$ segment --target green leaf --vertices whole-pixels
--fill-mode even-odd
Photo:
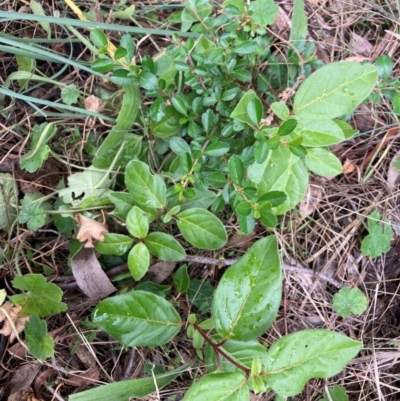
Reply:
[[[47,216],[46,211],[42,208],[40,203],[30,203],[32,204],[27,204],[21,208],[18,217],[18,221],[21,225],[27,223],[27,228],[30,230],[37,230],[45,225]]]
[[[6,174],[0,173],[0,230],[6,231],[13,223],[17,217],[17,212],[15,208],[11,204],[15,205],[17,202],[17,198],[15,192],[16,186],[14,182],[14,178],[10,174]],[[18,213],[18,217],[20,217],[20,213]]]
[[[196,208],[192,208],[178,214],[178,219],[177,224],[184,238],[191,244],[200,249],[204,249],[211,250],[218,249],[225,245],[227,241],[227,236],[226,231],[221,221],[217,217],[207,210]]]
[[[208,1],[196,0],[192,0],[187,2],[181,16],[182,21],[189,22],[193,22],[201,20],[208,16],[212,12],[212,7]]]
[[[379,212],[375,211],[368,216],[368,228],[369,234],[362,240],[361,247],[361,251],[363,255],[368,257],[375,258],[390,250],[390,244],[394,234],[393,230],[390,223],[381,221],[381,216]]]
[[[247,105],[247,110],[248,116],[252,122],[255,126],[258,126],[261,120],[263,113],[263,109],[261,101],[257,98],[252,98]]]
[[[180,93],[177,94],[177,95],[171,98],[171,102],[172,104],[179,113],[186,116],[187,114],[188,107],[187,104],[187,100],[186,100],[184,95]]]
[[[184,211],[193,208],[198,208],[207,209],[215,200],[217,196],[214,192],[210,191],[202,191],[195,189],[196,193],[195,197],[191,199],[186,199],[180,200],[176,197],[168,200],[168,210],[177,205],[180,205],[180,211]]]
[[[101,48],[105,47],[108,45],[108,41],[107,37],[104,32],[99,29],[94,29],[90,31],[90,37],[91,41],[95,44],[96,47]]]
[[[33,13],[34,14],[40,16],[46,16],[46,14],[43,9],[42,4],[35,0],[30,0],[30,6]],[[39,23],[43,29],[47,34],[47,38],[50,39],[52,30],[51,29],[49,21],[42,20],[41,19]]]
[[[342,142],[346,139],[343,131],[340,126],[331,120],[323,121],[301,120],[303,121],[298,121],[299,123],[295,129],[293,133],[293,137],[299,136],[303,137],[302,146],[313,147],[328,146]]]
[[[194,362],[190,361],[189,363],[185,364],[178,368],[163,374],[139,379],[125,380],[105,385],[101,385],[95,388],[75,394],[71,394],[68,401],[126,401],[135,398],[142,398],[161,389],[170,383],[182,373],[186,372]]]
[[[322,176],[332,177],[342,173],[342,165],[339,159],[330,151],[326,149],[320,148],[309,148],[305,157],[305,161],[308,168],[315,174]]]
[[[253,358],[257,356],[264,366],[266,362],[266,348],[257,341],[254,340],[250,341],[244,341],[226,340],[221,347],[232,359],[247,368],[251,368]],[[205,363],[209,372],[213,372],[219,369],[216,358],[214,349],[207,343],[205,351]],[[222,372],[240,372],[240,369],[234,365],[221,355],[219,355],[220,363],[219,365]],[[223,338],[219,336],[214,336],[213,340],[219,343]]]
[[[325,390],[325,394],[323,398],[319,400],[322,401],[349,401],[348,394],[347,396],[345,388],[336,385],[332,386],[334,387],[328,389],[326,387]]]
[[[162,178],[158,175],[152,175],[148,165],[142,162],[133,159],[126,167],[125,176],[125,182],[128,189],[133,198],[145,212],[154,213],[154,209],[160,209],[164,208],[166,200],[166,187]]]
[[[278,118],[285,121],[289,116],[290,114],[290,112],[288,108],[285,103],[281,102],[273,102],[270,106],[272,110],[276,115]]]
[[[277,15],[279,11],[279,7],[275,4],[273,0],[255,0],[250,3],[249,9],[253,22],[263,27],[273,24]]]
[[[125,235],[112,233],[107,233],[104,235],[105,239],[103,242],[96,242],[95,246],[95,250],[103,254],[120,256],[126,253],[131,247],[133,243],[133,239]]]
[[[326,378],[331,377],[341,372],[345,365],[360,351],[362,344],[336,332],[319,329],[314,329],[297,332],[284,337],[273,343],[267,353],[266,376],[267,384],[276,392],[282,396],[293,396],[300,393],[303,389],[307,381],[313,378]]]
[[[279,127],[278,134],[280,136],[285,136],[291,134],[296,127],[298,123],[297,120],[293,119],[290,119],[286,121]]]
[[[232,373],[214,373],[205,375],[191,386],[182,401],[223,401],[250,401],[250,396],[249,389],[247,384],[247,380],[242,373],[236,372]]]
[[[153,135],[159,138],[164,138],[176,134],[179,130],[181,126],[180,122],[181,114],[172,106],[167,106],[165,109],[165,114],[160,121],[156,121],[152,120],[150,122],[150,128]]]
[[[33,74],[36,67],[36,61],[34,58],[17,54],[15,54],[15,57],[17,62],[18,68],[18,72],[27,72],[31,74]],[[29,79],[18,79],[17,81],[21,88],[25,89],[25,88],[29,81]],[[7,81],[11,78],[9,77],[8,77],[3,86],[3,88],[8,88]]]
[[[277,149],[269,152],[264,163],[261,164],[255,163],[248,168],[248,178],[256,184],[258,195],[261,196],[271,191],[279,191],[284,192],[287,196],[287,201],[274,209],[274,214],[282,214],[296,206],[303,198],[308,186],[308,173],[302,161],[296,156],[291,153],[289,149],[279,146]]]
[[[115,62],[107,57],[106,57],[95,60],[92,64],[91,67],[94,71],[102,73],[106,73],[112,71],[117,65]]]
[[[305,119],[321,121],[336,118],[352,111],[364,100],[368,97],[376,83],[378,75],[377,69],[372,64],[360,64],[356,62],[339,62],[327,65],[319,69],[307,78],[300,86],[294,98],[294,114],[299,117]]]
[[[393,98],[392,100],[393,112],[399,114],[400,114],[400,93],[396,93]]]
[[[210,156],[216,157],[220,157],[228,152],[230,148],[229,144],[226,143],[221,141],[218,141],[211,144],[206,148],[204,153]]]
[[[233,48],[233,52],[240,55],[245,55],[255,53],[259,46],[258,42],[255,40],[248,40],[238,45]]]
[[[90,167],[82,172],[72,174],[68,176],[68,187],[63,189],[59,190],[59,195],[66,204],[70,204],[74,207],[82,206],[87,201],[93,201],[97,202],[103,199],[108,199],[109,187],[112,181],[109,177],[109,173],[106,171],[91,170]]]
[[[137,206],[133,206],[129,212],[127,216],[126,222],[127,228],[130,234],[135,237],[141,239],[139,238],[143,238],[147,235],[149,228],[149,223],[147,215],[139,208]]]
[[[80,92],[76,85],[75,84],[71,84],[64,87],[61,92],[61,98],[64,103],[68,105],[72,104],[77,103],[77,102],[80,96]]]
[[[158,82],[157,78],[153,73],[143,71],[139,76],[139,83],[141,87],[147,90],[156,90],[158,86]]]
[[[122,221],[126,221],[128,214],[132,207],[136,205],[136,203],[133,198],[129,193],[125,192],[118,192],[110,191],[109,196],[110,201],[114,204],[116,208],[114,209],[113,214]]]
[[[188,267],[185,263],[184,265],[180,266],[176,272],[173,279],[176,290],[180,293],[186,293],[189,287],[190,282],[190,278],[187,271]]]
[[[336,313],[343,318],[349,317],[352,314],[356,315],[360,315],[366,311],[368,304],[368,300],[366,296],[357,288],[342,287],[333,297],[333,308]]]
[[[147,273],[150,263],[150,256],[149,251],[146,246],[140,242],[133,247],[129,253],[128,258],[128,266],[130,271],[133,278],[138,281],[143,278],[143,276]]]
[[[385,81],[389,78],[393,68],[393,61],[391,57],[387,55],[381,55],[379,56],[378,56],[375,62],[375,65],[378,70],[379,77],[384,81]]]
[[[251,102],[256,102],[255,104],[261,103],[256,94],[253,90],[248,90],[243,96],[231,114],[230,117],[245,123],[251,126],[255,125],[252,119],[249,115],[248,106]],[[259,105],[254,107],[259,109]],[[262,110],[262,104],[261,107]]]
[[[248,341],[256,338],[265,332],[275,319],[280,305],[282,286],[282,274],[276,236],[268,236],[258,241],[233,265],[227,269],[218,286],[213,301],[213,318],[216,330],[225,338],[231,338],[235,340]]]
[[[162,345],[172,340],[180,330],[181,326],[181,321],[179,315],[170,302],[152,293],[140,291],[132,291],[122,295],[114,296],[100,302],[92,313],[92,319],[95,325],[118,340],[123,344],[130,347],[145,346],[149,347]]]
[[[61,301],[63,293],[59,287],[52,283],[47,282],[44,276],[40,274],[26,274],[23,276],[16,276],[12,282],[13,288],[25,291],[23,294],[15,295],[9,297],[12,302],[17,305],[22,305],[23,307],[20,313],[21,316],[26,316],[36,314],[41,317],[49,316],[54,313],[62,312],[67,310],[67,305]]]
[[[228,167],[229,175],[232,180],[236,185],[241,186],[243,182],[244,176],[244,165],[239,155],[233,155],[229,158],[228,163]]]
[[[40,125],[35,125],[32,131],[31,136],[31,150],[20,158],[20,167],[26,170],[31,173],[35,172],[42,166],[44,161],[46,161],[50,152],[50,148],[47,143],[55,134],[57,129],[54,123],[44,123]]]
[[[293,43],[297,47],[306,40],[307,34],[307,16],[305,12],[304,5],[304,0],[294,0],[293,7],[292,25],[290,33],[290,37],[289,39],[291,43]]]
[[[191,149],[188,143],[183,139],[179,137],[174,137],[170,140],[169,144],[171,149],[176,155],[180,156],[186,153],[191,154]]]
[[[181,259],[185,257],[186,255],[185,251],[178,241],[174,239],[171,235],[164,233],[159,232],[155,232],[150,234],[144,239],[144,243],[152,254],[153,254],[158,258],[162,260],[171,261],[176,261]]]
[[[132,18],[135,11],[135,5],[130,5],[130,6],[122,10],[113,12],[112,16],[111,14],[111,19],[114,20],[129,20]],[[121,40],[121,46],[122,46],[126,47],[122,44],[122,38]]]
[[[30,352],[34,358],[44,360],[54,355],[54,341],[52,337],[47,334],[47,326],[46,322],[40,319],[36,314],[32,314],[28,322],[26,322],[24,330],[25,336],[25,340]]]

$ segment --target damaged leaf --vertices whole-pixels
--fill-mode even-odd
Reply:
[[[103,242],[105,238],[104,234],[109,232],[105,224],[100,223],[90,218],[86,217],[81,214],[77,214],[75,217],[76,221],[79,228],[79,231],[76,238],[81,242],[85,242],[84,248],[94,248],[94,243],[98,241]]]

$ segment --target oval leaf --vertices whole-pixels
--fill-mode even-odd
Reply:
[[[225,245],[227,241],[227,233],[221,221],[214,215],[205,209],[193,208],[183,212],[178,215],[178,226],[184,238],[191,244],[200,249],[206,249],[211,250],[218,249]]]
[[[320,148],[309,148],[305,160],[306,164],[309,169],[314,173],[321,176],[328,176],[332,177],[342,173],[342,165],[339,159],[334,155],[329,150]]]
[[[361,348],[362,344],[336,332],[319,329],[314,329],[297,332],[281,338],[273,344],[267,352],[266,377],[267,382],[270,387],[281,396],[293,396],[300,393],[303,389],[307,381],[313,378],[327,378],[338,374],[353,357],[355,357]]]
[[[127,165],[125,175],[125,182],[128,189],[133,198],[146,213],[148,210],[153,214],[155,209],[160,209],[164,207],[166,200],[166,187],[164,181],[160,176],[151,174],[150,170],[147,164],[136,160],[133,160]]]
[[[280,305],[282,288],[282,274],[276,236],[268,236],[258,241],[247,251],[243,257],[226,271],[219,284],[215,293],[212,309],[215,328],[223,337],[241,341],[248,341],[256,338],[264,333],[273,322]]]
[[[127,228],[131,235],[137,238],[142,238],[146,236],[148,232],[149,226],[148,219],[146,215],[141,209],[134,205],[129,212],[127,216],[126,222]]]
[[[142,243],[138,243],[133,247],[129,253],[128,258],[128,266],[133,278],[138,281],[142,278],[146,273],[150,264],[150,256],[149,251],[146,246]]]
[[[105,240],[102,242],[97,242],[95,245],[95,250],[103,254],[120,256],[127,252],[131,247],[133,243],[133,239],[125,235],[119,234],[104,234]]]
[[[165,114],[160,121],[156,121],[152,120],[150,123],[150,128],[155,137],[164,138],[173,135],[178,131],[181,126],[179,122],[181,118],[181,114],[172,106],[167,106],[165,110]]]
[[[184,401],[233,401],[246,401],[250,400],[250,395],[247,380],[242,373],[234,372],[236,373],[216,373],[208,374],[204,376],[190,387],[183,400]]]
[[[176,261],[181,259],[185,257],[186,255],[185,251],[178,241],[174,239],[171,235],[164,233],[159,232],[155,232],[150,234],[144,239],[144,243],[147,247],[149,251],[157,257],[162,260],[169,261]]]
[[[171,303],[157,295],[148,292],[140,291],[132,291],[129,293],[111,297],[99,303],[92,313],[92,320],[97,327],[119,340],[123,344],[130,347],[141,346],[158,346],[166,343],[173,339],[180,330],[181,326],[181,319]]]
[[[339,62],[327,65],[319,69],[307,78],[300,86],[294,98],[294,114],[301,118],[313,120],[324,120],[336,118],[352,111],[369,95],[376,83],[378,76],[378,71],[372,64],[360,64],[356,62]]]

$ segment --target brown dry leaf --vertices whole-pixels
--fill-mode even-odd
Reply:
[[[24,329],[25,323],[29,320],[29,316],[19,317],[18,314],[21,310],[23,306],[14,306],[10,301],[6,301],[0,308],[0,322],[4,322],[2,329],[0,330],[0,334],[6,336],[10,336],[10,344],[15,340],[17,334],[19,335]],[[10,317],[17,332],[16,334],[9,320],[6,316],[6,313]]]
[[[99,113],[103,111],[105,107],[106,103],[100,100],[100,99],[93,95],[90,96],[84,99],[84,103],[85,109]]]
[[[10,389],[10,394],[12,394],[26,390],[30,387],[38,372],[40,368],[40,364],[34,363],[29,363],[25,365],[21,365],[13,374],[10,384],[9,383]]]
[[[100,264],[96,256],[93,248],[83,248],[72,258],[71,265],[72,271],[78,286],[89,298],[96,299],[101,299],[106,297],[117,290],[112,284],[110,280],[102,269]]]
[[[100,376],[99,370],[96,368],[91,368],[86,371],[82,373],[76,375],[72,375],[70,379],[65,379],[65,383],[68,385],[74,386],[78,387],[83,386],[95,385],[98,381]]]
[[[359,35],[354,32],[352,32],[352,49],[355,54],[360,56],[369,57],[371,54],[373,50],[373,45],[366,39]]]
[[[344,175],[348,175],[352,173],[356,170],[356,166],[355,165],[350,159],[346,159],[343,165],[343,173]]]
[[[103,242],[105,238],[104,239],[104,234],[109,232],[105,225],[94,220],[90,218],[86,217],[81,214],[76,214],[75,218],[80,228],[78,233],[77,238],[80,242],[86,242],[84,246],[86,248],[94,248],[94,244],[93,241],[96,242],[98,241]]]
[[[311,215],[318,207],[323,195],[323,188],[319,187],[312,185],[311,184],[308,188],[307,192],[304,197],[299,206],[300,214],[304,217]]]
[[[242,249],[246,249],[250,246],[249,245],[255,236],[257,234],[254,232],[255,233],[247,234],[249,235],[236,233],[231,236],[228,242],[225,247],[228,248],[233,248],[238,249],[236,248]]]
[[[159,284],[166,280],[171,274],[175,268],[176,266],[176,262],[164,261],[160,261],[149,267],[148,271],[148,275],[151,280],[158,284]]]
[[[89,350],[86,346],[80,345],[77,349],[75,353],[78,357],[87,367],[92,369],[96,367],[96,363],[95,359]]]
[[[389,188],[390,191],[394,191],[398,182],[400,174],[400,169],[398,168],[400,160],[400,151],[395,154],[390,163],[390,165],[388,171],[387,180],[387,184]]]
[[[34,392],[30,389],[26,390],[24,390],[13,394],[8,397],[7,401],[44,401],[41,399],[39,399],[35,397]]]

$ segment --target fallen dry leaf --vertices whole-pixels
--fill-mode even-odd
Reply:
[[[41,365],[36,363],[29,363],[25,365],[21,365],[13,374],[11,381],[9,385],[10,389],[10,395],[20,391],[27,390],[31,385],[37,374],[39,370]]]
[[[84,99],[84,103],[85,109],[99,113],[103,111],[105,107],[106,103],[100,100],[100,99],[93,95],[90,96]]]
[[[352,31],[352,49],[355,54],[360,56],[369,57],[371,54],[373,50],[373,46],[368,40]]]
[[[176,267],[176,262],[164,261],[160,261],[150,266],[147,273],[150,279],[155,282],[155,283],[160,284],[168,278]]]
[[[95,385],[99,381],[100,373],[98,369],[96,368],[91,368],[86,371],[82,373],[78,374],[75,374],[68,379],[65,379],[65,383],[68,385],[75,386],[75,387],[86,386]]]
[[[356,170],[356,166],[355,165],[350,159],[346,159],[343,165],[343,173],[344,175],[348,175],[352,173]]]
[[[94,242],[98,241],[103,242],[105,238],[103,234],[108,233],[107,227],[103,224],[96,221],[90,218],[86,217],[81,214],[76,214],[75,218],[80,228],[76,238],[81,242],[86,242],[84,246],[86,248],[94,248]]]
[[[307,192],[304,197],[299,206],[300,214],[304,217],[311,215],[317,208],[322,198],[323,194],[323,188],[311,185],[308,188]]]
[[[19,335],[24,329],[25,323],[29,320],[29,316],[19,317],[18,314],[21,310],[23,306],[14,306],[11,302],[7,301],[0,308],[0,323],[4,322],[2,329],[0,330],[0,334],[6,336],[10,336],[10,344],[15,340],[17,334]],[[8,318],[11,318],[13,324],[17,332],[16,334]],[[7,318],[6,313],[8,316]]]
[[[395,190],[399,179],[400,171],[400,151],[395,154],[390,163],[389,170],[388,168],[387,183],[390,191],[391,191]]]
[[[93,248],[83,248],[72,258],[71,265],[72,271],[78,286],[89,298],[96,299],[101,299],[106,297],[117,290],[112,284],[110,280],[102,269],[100,264],[96,256]]]

